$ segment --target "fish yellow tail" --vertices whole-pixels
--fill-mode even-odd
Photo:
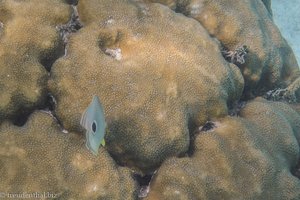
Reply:
[[[104,138],[101,142],[101,145],[104,146],[105,146],[105,142]]]

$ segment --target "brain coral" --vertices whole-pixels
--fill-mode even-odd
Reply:
[[[166,5],[178,12],[182,13],[189,17],[193,18],[200,22],[211,35],[215,37],[228,49],[233,50],[240,46],[247,45],[249,52],[247,55],[246,63],[239,66],[245,79],[245,91],[247,96],[258,95],[275,88],[285,88],[299,77],[300,73],[296,59],[290,47],[282,36],[272,20],[270,4],[271,1],[265,0],[241,0],[243,1],[229,0],[224,1],[216,0],[149,0],[152,2],[158,2]],[[296,88],[289,88],[288,93],[295,93],[300,89],[298,82]]]
[[[49,70],[50,65],[57,57],[63,53],[63,46],[58,32],[55,27],[60,24],[66,23],[69,19],[71,11],[68,5],[61,0],[25,0],[21,1],[17,0],[1,0],[0,3],[0,100],[0,121],[6,118],[13,118],[22,113],[29,112],[42,103],[46,93],[47,79],[48,77],[46,68]]]
[[[298,178],[293,176],[291,172],[295,167],[299,158],[300,124],[300,115],[286,104],[277,102],[271,102],[261,99],[256,99],[249,103],[241,110],[240,117],[225,117],[216,122],[216,127],[212,130],[204,132],[200,132],[196,137],[194,154],[189,158],[172,158],[163,163],[154,178],[147,200],[158,199],[170,200],[183,199],[261,199],[288,200],[300,198],[300,182]]]
[[[4,122],[0,128],[0,172],[1,180],[0,184],[1,192],[7,193],[20,193],[25,192],[29,194],[36,192],[48,192],[52,194],[56,194],[56,199],[79,199],[83,200],[100,199],[131,199],[135,199],[136,193],[136,186],[128,169],[118,167],[109,155],[106,150],[102,148],[99,157],[94,157],[85,147],[85,142],[82,135],[71,133],[65,133],[61,132],[59,127],[54,119],[49,115],[40,111],[32,114],[26,124],[22,127],[17,127],[9,123]]]
[[[79,130],[80,116],[91,100],[94,94],[98,95],[103,104],[108,124],[109,133],[106,137],[109,151],[119,162],[144,171],[152,171],[168,156],[178,155],[187,151],[189,144],[188,124],[199,125],[209,119],[227,114],[228,106],[241,97],[243,86],[243,79],[239,70],[235,65],[226,63],[221,54],[218,43],[210,37],[204,28],[196,21],[175,13],[166,7],[159,4],[143,4],[130,1],[100,0],[79,1],[78,12],[84,27],[71,37],[67,49],[68,54],[55,62],[51,72],[50,90],[57,98],[57,106],[56,113],[67,130]]]

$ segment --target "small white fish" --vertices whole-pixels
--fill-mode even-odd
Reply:
[[[98,150],[101,143],[104,147],[105,145],[104,134],[105,136],[106,125],[104,113],[103,108],[98,97],[99,96],[94,95],[92,101],[82,115],[80,123],[82,127],[83,127],[87,130],[86,133],[86,146],[94,155],[98,155]]]

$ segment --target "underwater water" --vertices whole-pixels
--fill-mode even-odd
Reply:
[[[298,0],[292,0],[283,2],[283,1],[278,0],[274,0],[272,1],[272,5],[273,15],[274,21],[280,30],[283,36],[288,42],[291,47],[292,47],[297,59],[298,63],[300,63],[300,11],[299,13],[300,7],[300,1]]]
[[[0,0],[0,199],[115,200],[240,200],[248,199],[263,200],[300,200],[300,73],[299,64],[300,0],[279,1],[275,0],[94,0]]]

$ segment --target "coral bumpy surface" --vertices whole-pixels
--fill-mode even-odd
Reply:
[[[14,118],[21,113],[25,114],[34,110],[37,106],[41,105],[46,96],[47,92],[46,88],[48,79],[47,70],[49,70],[51,64],[63,51],[59,34],[57,33],[56,26],[67,22],[71,13],[70,6],[61,0],[47,0],[43,1],[35,0],[29,1],[1,0],[0,3],[0,93],[0,121],[6,118]]]
[[[184,200],[209,199],[300,199],[300,181],[295,175],[298,170],[300,130],[299,102],[300,72],[293,53],[273,22],[269,0],[222,0],[79,0],[76,6],[70,4],[78,1],[50,0],[0,0],[0,190],[1,194],[16,193],[50,192],[60,199],[137,199],[141,195],[150,200],[179,199]],[[94,95],[99,96],[104,109],[107,125],[106,146],[100,148],[98,157],[93,156],[85,147],[84,129],[79,125],[81,116]],[[149,184],[135,178],[137,173],[141,175],[154,174]],[[142,187],[142,193],[138,194],[139,183]],[[263,95],[272,101],[258,97]],[[47,103],[47,95],[52,98]],[[295,102],[292,106],[286,102]]]
[[[299,90],[300,83],[299,76],[299,71],[296,59],[291,48],[280,34],[279,30],[273,22],[270,10],[270,1],[252,0],[244,0],[240,1],[232,0],[221,1],[217,0],[148,0],[152,2],[158,2],[167,5],[172,9],[198,21],[209,32],[211,36],[215,37],[228,49],[233,50],[243,45],[247,45],[249,52],[247,55],[247,59],[245,64],[239,66],[245,80],[245,96],[250,97],[254,95],[260,95],[271,89],[278,88],[285,88],[293,82],[297,87],[290,88],[285,92],[288,97],[295,93]]]
[[[32,194],[36,192],[41,196],[45,192],[55,196],[54,199],[133,199],[136,195],[136,184],[133,180],[129,168],[118,167],[105,149],[101,149],[98,157],[93,156],[84,146],[85,140],[84,135],[72,133],[64,134],[54,119],[45,112],[38,111],[33,113],[24,127],[17,127],[7,122],[3,123],[0,127],[0,172],[1,180],[0,185],[1,191],[7,194],[7,199],[9,199],[8,193],[17,195],[23,193]]]
[[[187,151],[190,142],[188,124],[197,126],[211,118],[227,115],[228,111],[227,105],[237,101],[242,92],[243,86],[243,79],[238,67],[225,61],[220,52],[218,44],[197,21],[176,13],[161,4],[144,4],[127,1],[90,0],[88,1],[79,1],[78,8],[79,15],[84,27],[71,37],[67,49],[67,55],[57,60],[51,71],[50,88],[58,103],[56,113],[63,123],[64,127],[69,130],[80,130],[78,122],[82,113],[94,94],[98,95],[104,107],[109,133],[106,137],[109,151],[118,162],[147,173],[155,170],[165,158],[182,154]]]
[[[158,199],[222,199],[226,200],[235,199],[300,199],[300,180],[290,172],[295,168],[299,158],[300,124],[300,115],[286,104],[277,102],[270,102],[259,98],[246,105],[240,112],[240,117],[228,117],[222,118],[215,122],[216,127],[209,131],[201,131],[196,136],[194,154],[189,158],[171,158],[163,163],[156,174],[151,184],[151,190],[147,200]]]

